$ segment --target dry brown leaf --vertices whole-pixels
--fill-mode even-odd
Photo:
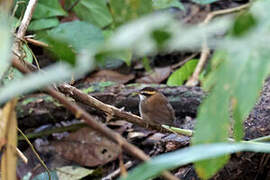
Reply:
[[[109,140],[105,137],[94,131],[89,128],[82,128],[76,132],[71,134],[63,140],[55,142],[52,144],[57,152],[66,159],[74,161],[81,165],[86,166],[90,166],[90,167],[99,165],[103,165],[111,161],[116,159],[121,151],[120,147],[116,144]]]
[[[116,82],[120,84],[122,84],[126,83],[131,80],[134,79],[134,74],[130,74],[126,75],[127,74],[121,74],[115,71],[109,70],[101,70],[96,73],[92,74],[89,78],[86,79],[87,82],[91,83],[95,82],[108,81]]]
[[[18,100],[14,99],[7,103],[3,109],[0,119],[1,128],[1,138],[5,139],[6,143],[6,144],[1,160],[1,179],[8,180],[15,180],[16,178],[16,167],[17,157],[16,153],[17,141],[17,122],[15,108],[17,101]],[[3,131],[4,133],[3,135],[2,133]]]
[[[143,83],[152,84],[150,83],[158,84],[167,79],[170,74],[172,70],[171,67],[165,67],[163,68],[155,68],[154,71],[150,74],[141,78],[136,80],[137,83]]]

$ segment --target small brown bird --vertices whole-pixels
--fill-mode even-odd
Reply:
[[[151,87],[146,87],[139,91],[140,102],[139,105],[140,116],[146,121],[150,124],[155,125],[159,124],[161,125],[165,125],[174,126],[175,116],[175,112],[168,100],[162,93],[155,89]]]

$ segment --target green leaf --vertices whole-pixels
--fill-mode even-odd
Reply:
[[[172,74],[169,78],[167,82],[167,85],[172,86],[178,86],[183,85],[183,84],[192,74],[197,65],[198,61],[197,59],[192,59],[186,63],[181,67],[174,72]]]
[[[91,51],[95,51],[104,41],[104,37],[101,30],[97,27],[86,22],[80,21],[71,21],[73,22],[69,22],[63,23],[56,27],[52,29],[47,31],[47,35],[48,34],[52,37],[57,37],[57,39],[61,39],[66,42],[68,43],[69,47],[73,48],[77,53],[83,49],[90,49]],[[38,38],[42,40],[45,36],[41,35]]]
[[[8,24],[8,20],[6,16],[0,13],[0,40],[1,38],[0,45],[0,53],[1,57],[0,64],[0,80],[4,74],[7,70],[10,64],[10,58],[11,42],[12,44],[11,37],[10,28]]]
[[[194,162],[207,159],[219,157],[224,155],[243,151],[260,152],[270,153],[270,145],[265,143],[215,143],[217,144],[198,145],[181,149],[174,152],[163,154],[152,159],[148,161],[137,167],[130,172],[126,178],[121,178],[121,180],[135,180],[133,179],[146,180],[158,176],[163,170],[171,169]]]
[[[106,0],[81,0],[73,9],[73,10],[80,19],[86,21],[99,27],[102,28],[112,23],[112,17],[110,13],[106,4]],[[70,4],[72,4],[77,0],[72,0]]]
[[[49,45],[49,47],[47,49],[52,52],[57,59],[58,60],[66,61],[67,62],[71,64],[71,65],[75,65],[75,56],[76,56],[72,49],[69,45],[68,42],[56,36],[49,36],[45,37],[46,41]]]
[[[66,16],[67,14],[62,8],[58,0],[38,0],[34,12],[32,19],[40,19],[52,17],[61,16]],[[17,17],[19,18],[25,9],[29,2],[29,0],[16,0],[15,3],[16,3],[20,2],[18,10],[16,12]],[[21,3],[24,2],[26,3]]]
[[[152,12],[153,8],[152,7],[152,0],[110,0],[110,5],[111,11],[114,21],[114,22],[117,26],[122,24],[126,22],[137,18]]]
[[[191,60],[186,63],[181,67],[174,72],[172,74],[169,78],[167,82],[167,85],[172,86],[179,86],[183,84],[192,74],[197,65],[198,61],[197,59],[192,59],[194,60]]]
[[[58,16],[64,16],[68,14],[62,9],[62,8],[58,0],[39,0],[36,7],[33,15],[33,19],[39,19]]]
[[[180,8],[178,9],[184,10],[184,6],[182,4],[179,0],[153,0],[153,7],[156,9],[163,9],[173,7]]]
[[[196,3],[205,5],[208,4],[219,1],[217,0],[191,0]]]
[[[41,30],[51,28],[59,25],[59,20],[56,18],[49,18],[45,19],[40,19],[31,21],[30,25],[28,26],[28,30],[33,31]]]

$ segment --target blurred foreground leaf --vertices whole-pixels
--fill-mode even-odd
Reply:
[[[1,38],[0,45],[0,53],[1,57],[0,64],[0,80],[2,79],[4,74],[9,66],[10,62],[9,58],[10,58],[11,40],[11,32],[10,34],[11,29],[9,28],[8,21],[6,16],[0,12],[0,40]]]
[[[63,62],[55,64],[43,69],[45,71],[43,72],[37,72],[26,75],[25,77],[19,80],[15,80],[4,86],[0,88],[0,104],[15,96],[24,94],[51,84],[54,83],[59,83],[64,81],[65,80],[70,79],[71,75],[74,75],[74,78],[78,78],[81,77],[95,68],[95,64],[94,60],[91,55],[85,52],[81,52],[77,57],[76,63],[75,67],[71,67],[71,66]]]
[[[191,147],[183,148],[183,149],[168,153],[155,157],[132,170],[127,177],[120,179],[123,180],[135,180],[133,179],[145,180],[156,177],[163,171],[169,169],[173,169],[180,166],[189,164],[190,163],[202,160],[211,158],[215,158],[227,154],[234,153],[244,151],[258,152],[262,152],[269,153],[270,151],[270,145],[266,143],[215,143],[217,144],[200,145],[196,145]]]
[[[202,144],[218,142],[226,142],[229,136],[229,132],[232,126],[234,130],[233,135],[237,141],[241,140],[243,136],[243,123],[254,106],[256,102],[265,79],[267,78],[270,72],[270,52],[270,47],[263,45],[270,40],[269,38],[264,38],[269,36],[269,22],[270,14],[266,9],[270,8],[269,1],[256,1],[251,8],[250,11],[257,21],[257,25],[252,27],[252,31],[241,33],[241,36],[229,36],[224,42],[223,46],[220,50],[219,56],[215,56],[217,64],[217,68],[208,76],[206,81],[207,89],[210,89],[210,93],[201,105],[199,111],[195,128],[195,133],[192,140],[192,144]],[[201,178],[207,179],[214,175],[218,170],[224,166],[229,158],[228,156],[223,156],[218,158],[195,163],[196,170]],[[234,123],[232,125],[230,117],[232,115]],[[237,23],[243,24],[238,21],[242,19],[236,19]],[[246,21],[246,17],[241,20]]]

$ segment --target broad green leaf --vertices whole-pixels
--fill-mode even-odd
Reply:
[[[194,2],[199,4],[203,4],[203,5],[212,3],[217,1],[219,0],[191,0]]]
[[[58,0],[39,0],[36,7],[33,15],[33,19],[39,19],[51,17],[60,16],[66,16],[67,14],[62,8]]]
[[[153,0],[153,7],[156,9],[163,9],[172,7],[176,7],[182,10],[184,10],[184,7],[182,3],[178,0]]]
[[[35,9],[32,19],[40,19],[52,17],[59,16],[64,16],[68,14],[62,9],[62,8],[58,0],[38,0]],[[17,17],[20,17],[22,13],[22,11],[24,11],[29,1],[30,0],[16,0],[15,3],[19,1],[20,2],[19,7],[16,13]],[[24,3],[21,2],[26,2]]]
[[[167,82],[167,85],[172,86],[179,86],[183,84],[192,74],[197,65],[198,61],[197,59],[193,59],[184,64],[184,65],[174,72],[172,74],[169,78]]]
[[[73,10],[80,19],[86,21],[99,27],[102,28],[112,23],[112,17],[110,13],[106,4],[106,0],[81,0],[73,9]],[[72,4],[77,0],[73,0],[69,3]]]
[[[181,149],[174,152],[163,154],[152,159],[148,161],[137,167],[130,172],[127,177],[120,179],[123,180],[135,180],[133,179],[146,180],[157,176],[163,171],[169,169],[173,169],[180,166],[189,164],[190,163],[207,159],[219,157],[224,155],[243,151],[260,152],[270,153],[270,145],[266,143],[215,143],[217,144],[198,145]]]
[[[31,21],[30,25],[28,26],[28,30],[33,31],[41,30],[51,28],[56,26],[59,25],[59,20],[56,18],[48,18],[46,19],[40,19]]]
[[[59,38],[56,36],[48,36],[44,38],[46,39],[46,41],[49,45],[48,50],[51,51],[58,61],[59,60],[65,61],[67,62],[71,64],[71,65],[75,65],[76,56],[74,52],[70,46],[69,46],[68,42],[63,39]]]
[[[0,54],[1,58],[0,63],[0,79],[2,79],[2,77],[7,70],[7,69],[9,66],[10,62],[9,57],[10,59],[11,41],[11,37],[10,28],[8,24],[8,20],[6,16],[0,13],[0,40],[1,38],[0,45]]]
[[[52,29],[47,31],[47,34],[52,37],[57,37],[57,39],[61,39],[69,44],[69,46],[75,50],[77,52],[78,52],[83,49],[89,49],[92,51],[96,50],[104,41],[104,37],[101,30],[97,27],[86,22],[80,21],[73,21],[71,22],[63,23],[56,27]],[[38,37],[42,40],[43,36]]]
[[[95,63],[92,57],[88,53],[84,52],[82,52],[78,57],[76,61],[76,66],[73,68],[69,65],[65,63],[57,63],[48,67],[43,70],[46,72],[38,72],[32,73],[19,80],[15,80],[4,86],[0,88],[0,104],[15,96],[25,94],[23,93],[28,93],[53,83],[59,83],[69,79],[70,80],[71,75],[74,75],[74,78],[78,78],[93,70],[94,67],[95,69]]]
[[[114,22],[117,26],[122,24],[126,22],[137,18],[152,12],[153,8],[152,7],[152,0],[110,0],[110,5],[111,11],[114,21]]]

